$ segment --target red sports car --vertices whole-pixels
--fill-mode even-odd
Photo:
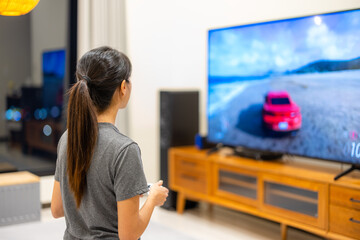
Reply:
[[[300,107],[295,104],[292,100],[289,94],[285,91],[278,92],[268,92],[265,98],[265,102],[263,106],[263,110],[262,114],[264,126],[268,129],[279,132],[287,132],[299,130],[301,127],[302,119],[300,111]]]

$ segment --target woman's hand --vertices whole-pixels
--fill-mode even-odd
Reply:
[[[151,186],[149,194],[148,199],[154,206],[162,206],[166,200],[169,190],[166,188],[162,186],[163,182],[162,180],[161,180],[156,183],[155,183]]]
[[[146,201],[139,211],[139,195],[132,198],[117,202],[118,212],[118,231],[120,239],[138,239],[142,234],[145,230],[150,220],[154,207],[163,205],[168,195],[169,189],[162,187],[163,181],[159,181],[151,186],[149,195]]]

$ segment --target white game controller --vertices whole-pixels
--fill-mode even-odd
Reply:
[[[147,191],[147,192],[142,195],[144,196],[149,196],[150,192],[150,189],[153,184],[152,183],[148,183],[147,188],[148,186],[149,191]]]

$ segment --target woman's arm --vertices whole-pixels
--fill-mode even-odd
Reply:
[[[51,205],[51,211],[54,218],[59,218],[64,216],[64,211],[62,201],[60,186],[60,182],[59,182],[55,180],[54,183],[52,198]]]
[[[165,201],[168,194],[168,189],[161,186],[163,181],[160,181],[151,187],[150,193],[148,197],[140,211],[139,208],[139,196],[134,197],[126,200],[117,202],[118,216],[118,234],[120,239],[131,240],[135,240],[139,239],[145,230],[150,220],[153,211],[156,206],[161,206]]]
[[[142,214],[140,213],[139,206],[139,195],[134,197],[123,201],[117,201],[118,213],[118,234],[120,239],[131,240],[135,240],[139,239],[142,234],[145,230],[149,222],[150,218],[155,206],[150,206],[146,207],[146,211]]]

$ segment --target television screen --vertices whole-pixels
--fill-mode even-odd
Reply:
[[[45,107],[34,114],[36,118],[38,114],[40,119],[44,119],[48,117],[59,118],[61,114],[61,110],[63,103],[64,87],[65,65],[65,50],[56,50],[52,51],[47,51],[43,53],[43,107]]]
[[[360,10],[346,11],[261,23],[209,30],[208,35],[208,141],[252,149],[297,155],[356,164],[360,163],[360,17]]]

